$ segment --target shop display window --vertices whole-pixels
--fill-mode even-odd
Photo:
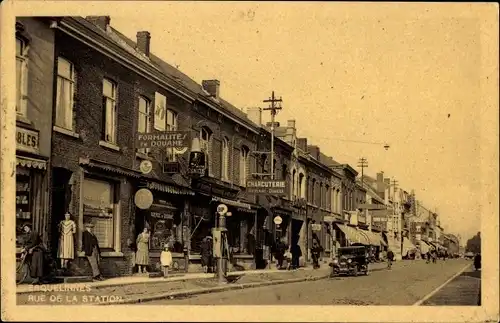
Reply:
[[[17,168],[16,173],[16,248],[21,248],[24,243],[24,237],[23,226],[26,224],[32,224],[33,222],[31,210],[32,202],[31,191],[31,187],[32,183],[30,173],[29,171],[21,168]]]

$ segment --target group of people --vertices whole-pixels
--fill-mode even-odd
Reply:
[[[135,264],[137,268],[139,274],[148,274],[148,269],[150,261],[149,253],[149,249],[150,239],[151,235],[148,227],[145,227],[141,233],[137,236],[136,243]],[[160,255],[160,262],[162,269],[163,277],[167,279],[168,274],[173,262],[172,253],[174,245],[172,240],[170,240],[163,245],[162,251]]]
[[[50,256],[48,250],[42,241],[40,234],[32,229],[30,224],[26,224],[22,227],[25,234],[23,245],[21,252],[25,262],[28,267],[28,274],[33,280],[33,284],[41,284],[45,282],[50,274],[54,274],[57,268],[51,267]],[[76,232],[76,225],[71,218],[71,215],[68,211],[65,215],[65,219],[60,222],[59,227],[59,231],[60,235],[57,256],[60,260],[60,266],[62,270],[67,270],[69,264],[75,257],[75,242],[74,235]],[[101,252],[99,246],[98,240],[92,231],[94,225],[91,223],[85,223],[85,230],[82,235],[82,250],[83,254],[88,260],[91,266],[94,280],[103,280],[99,267],[101,259]]]
[[[277,262],[277,269],[284,269],[284,262],[286,261],[287,264],[286,269],[291,270],[299,268],[299,260],[302,255],[302,251],[299,244],[293,244],[289,246],[286,243],[284,238],[277,238],[275,243],[273,249],[274,256]],[[313,262],[313,268],[318,269],[320,266],[319,261],[321,253],[324,250],[319,241],[319,239],[314,233],[312,239],[311,254]]]

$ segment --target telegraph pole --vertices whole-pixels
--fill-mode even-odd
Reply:
[[[361,169],[361,183],[362,189],[364,186],[364,168],[367,168],[368,166],[368,162],[366,158],[363,157],[359,159],[358,163],[358,167],[362,168]]]
[[[398,181],[394,179],[393,181],[392,179],[391,185],[394,187],[392,197],[394,203],[394,199],[396,194],[396,189],[398,186]]]
[[[262,101],[265,103],[269,103],[269,107],[262,109],[271,112],[271,142],[270,163],[271,167],[270,172],[271,180],[274,180],[274,173],[275,175],[274,166],[275,168],[274,161],[274,147],[275,125],[275,118],[278,111],[282,109],[281,105],[282,101],[281,95],[279,99],[275,97],[275,93],[273,90],[270,98]],[[271,250],[271,246],[269,246],[269,263],[268,265],[271,269],[272,255]]]
[[[271,112],[271,155],[270,159],[271,167],[271,179],[274,179],[274,146],[275,124],[275,117],[278,111],[282,109],[281,105],[282,101],[282,98],[276,99],[274,91],[272,91],[272,95],[269,99],[262,101],[265,103],[270,103],[270,107],[262,109]],[[276,104],[278,103],[279,105]]]

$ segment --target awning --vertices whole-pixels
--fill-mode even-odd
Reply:
[[[18,166],[30,168],[43,169],[47,169],[47,163],[45,160],[32,158],[21,156],[16,156],[16,166]]]
[[[411,242],[408,238],[404,237],[403,238],[403,253],[401,254],[405,255],[409,252],[417,249],[415,245],[412,243]]]
[[[430,245],[425,241],[424,240],[420,240],[420,250],[422,254],[423,254],[427,253],[430,249]]]
[[[360,230],[356,229],[356,228],[341,224],[337,224],[337,225],[341,231],[345,234],[347,239],[352,243],[359,243],[367,245],[370,245],[370,243],[367,236],[360,232]]]
[[[147,182],[147,188],[158,191],[171,194],[182,195],[194,195],[195,193],[189,189],[181,187],[174,187],[176,186],[161,183],[151,182]]]
[[[117,166],[108,164],[104,162],[96,160],[92,160],[88,158],[79,158],[79,164],[91,168],[99,169],[100,170],[117,174],[134,178],[141,178],[142,174],[137,171]]]
[[[249,210],[251,210],[251,206],[250,204],[223,198],[215,196],[213,196],[212,199],[212,201],[214,201],[218,202],[232,206]]]
[[[358,230],[363,232],[368,238],[370,242],[370,245],[379,246],[385,246],[387,245],[380,234],[379,233],[371,232],[366,230],[358,229]]]

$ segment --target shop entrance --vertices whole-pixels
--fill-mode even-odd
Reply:
[[[64,219],[64,215],[68,210],[72,213],[69,207],[71,200],[71,187],[70,180],[73,173],[69,170],[64,168],[54,167],[52,170],[52,192],[51,215],[51,229],[50,248],[53,256],[56,257],[59,243],[59,223]],[[78,222],[74,214],[72,220],[78,223]]]
[[[300,236],[300,232],[303,224],[303,221],[294,219],[292,219],[291,226],[291,230],[290,235],[291,233],[291,238],[290,242],[291,246],[294,246],[299,245]],[[301,251],[304,252],[304,250]]]

